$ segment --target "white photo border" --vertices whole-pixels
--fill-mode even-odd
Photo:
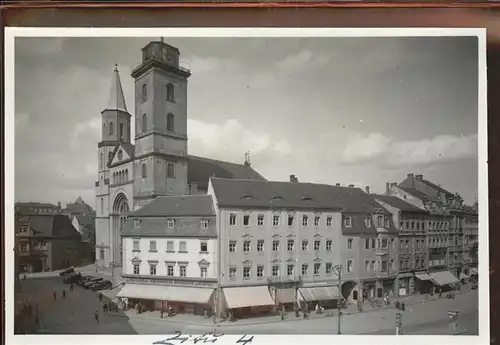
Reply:
[[[6,344],[13,344],[100,344],[107,344],[115,342],[124,345],[150,344],[161,339],[161,335],[62,335],[14,335],[14,279],[7,279],[14,276],[14,185],[15,87],[15,37],[22,37],[189,37],[383,37],[465,36],[474,36],[478,37],[478,198],[480,210],[479,215],[479,314],[479,336],[375,336],[342,335],[333,339],[334,335],[257,335],[251,344],[269,344],[285,342],[291,345],[310,342],[320,344],[339,343],[350,344],[362,344],[375,341],[386,344],[419,344],[425,343],[446,344],[486,344],[490,343],[489,302],[489,255],[488,238],[489,220],[488,213],[487,124],[486,44],[486,29],[482,28],[67,28],[5,27],[5,34],[5,162],[5,226],[4,230],[5,274],[6,318],[5,322]],[[226,335],[218,340],[217,344],[234,344],[239,337]]]

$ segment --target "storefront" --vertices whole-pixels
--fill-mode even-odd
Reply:
[[[294,305],[296,304],[297,298],[296,294],[297,290],[296,288],[276,288],[275,291],[275,302],[277,306],[284,306],[286,311],[290,311],[294,309]]]
[[[227,287],[222,289],[224,301],[224,307],[229,317],[233,316],[237,318],[240,318],[265,314],[268,314],[272,312],[275,306],[275,302],[272,298],[268,286],[231,287]]]
[[[365,281],[363,284],[363,299],[371,299],[376,297],[376,281]]]
[[[441,291],[446,290],[452,289],[454,285],[459,283],[459,279],[449,271],[441,271],[437,272],[433,272],[429,274],[431,276],[432,280],[436,286],[440,288]]]
[[[174,313],[187,313],[199,315],[203,315],[207,312],[211,312],[213,307],[214,289],[208,288],[204,288],[177,286],[149,285],[138,284],[126,284],[116,295],[118,298],[127,299],[129,307],[134,307],[138,303],[147,310],[157,310],[171,308]]]
[[[308,311],[314,309],[317,304],[327,309],[332,308],[336,308],[338,301],[341,297],[340,292],[338,286],[328,286],[324,287],[309,287],[299,288],[297,297],[301,308],[307,307]]]
[[[433,279],[429,274],[425,273],[419,273],[415,274],[415,276],[416,280],[415,281],[415,289],[419,292],[423,294],[426,294],[431,292],[433,287]]]
[[[414,287],[414,275],[411,273],[403,273],[398,275],[397,282],[397,289],[396,291],[399,296],[405,296],[410,295],[413,293]]]

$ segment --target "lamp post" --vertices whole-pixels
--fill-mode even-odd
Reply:
[[[343,299],[341,291],[342,286],[341,279],[342,269],[343,265],[339,264],[332,267],[331,272],[335,274],[338,278],[338,282],[339,298],[337,303],[338,315],[337,322],[338,320],[337,329],[337,334],[340,335],[341,333],[341,317],[342,313],[340,301]]]

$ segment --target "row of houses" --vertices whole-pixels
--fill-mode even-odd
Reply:
[[[211,178],[206,195],[160,197],[129,215],[121,231],[123,252],[122,275],[125,285],[116,295],[126,301],[138,302],[150,308],[164,308],[167,303],[179,312],[202,313],[209,310],[221,315],[232,313],[233,315],[266,312],[281,305],[289,309],[317,303],[334,306],[340,297],[352,302],[387,296],[429,292],[435,286],[446,287],[477,273],[477,241],[478,233],[477,204],[466,208],[457,196],[440,189],[434,194],[424,192],[420,184],[428,186],[422,176],[410,175],[401,183],[388,183],[385,195],[372,194],[367,189],[298,182],[297,177],[291,176],[290,182],[280,182]],[[408,187],[409,179],[417,180]]]

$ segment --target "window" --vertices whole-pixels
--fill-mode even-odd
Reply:
[[[314,266],[314,275],[318,275],[320,274],[320,270],[321,264],[319,263],[315,263]]]
[[[140,240],[133,240],[133,251],[140,251]]]
[[[326,243],[326,249],[327,251],[331,251],[332,249],[332,240],[327,240]]]
[[[229,222],[230,226],[235,226],[236,224],[236,214],[232,214],[234,213],[230,214],[230,217]]]
[[[307,215],[303,215],[302,220],[302,225],[304,226],[308,226],[308,217]]]
[[[136,263],[134,264],[133,265],[133,274],[135,275],[139,275],[140,273],[140,264]]]
[[[373,250],[376,246],[376,242],[375,239],[371,239],[371,247]]]
[[[287,240],[287,249],[289,252],[294,251],[294,240]]]
[[[388,239],[385,238],[381,240],[381,247],[382,249],[386,249],[388,246]]]
[[[273,265],[272,268],[272,276],[274,277],[279,276],[279,265]]]
[[[259,226],[263,226],[264,224],[264,215],[258,215],[257,220],[257,225]]]
[[[229,252],[235,252],[236,250],[236,243],[238,242],[234,241],[230,241],[229,244]]]
[[[388,269],[388,264],[387,260],[382,260],[381,265],[381,270],[382,272],[386,272]]]
[[[351,226],[351,218],[349,217],[345,217],[344,220],[344,225],[346,228],[350,228]]]
[[[167,252],[174,252],[174,241],[167,241]]]
[[[200,267],[200,277],[202,278],[206,278],[207,276],[207,267]]]
[[[122,122],[120,125],[119,123],[119,128],[120,138],[123,139],[124,135],[124,126]],[[119,159],[121,160],[120,156]]]
[[[174,276],[174,264],[169,264],[171,263],[167,264],[167,276]]]
[[[100,200],[101,212],[102,213],[104,213],[104,200],[101,196]]]
[[[142,166],[142,178],[146,178],[147,176],[147,168],[145,163],[143,163]]]
[[[201,222],[201,228],[205,228],[204,229],[208,228],[209,220],[207,219],[202,219]]]
[[[150,252],[155,252],[157,251],[156,242],[157,241],[151,240],[149,243],[150,246],[149,249]]]
[[[272,248],[273,252],[277,252],[279,249],[279,242],[280,241],[277,240],[273,241],[272,246]]]
[[[167,94],[167,101],[170,102],[174,102],[174,85],[172,83],[168,83],[166,88]]]
[[[200,252],[203,253],[208,253],[208,243],[205,241],[201,241],[200,244]]]
[[[173,132],[174,130],[174,115],[172,113],[168,113],[167,116],[167,131],[169,131]]]
[[[150,263],[150,274],[151,276],[155,276],[156,274],[156,263]]]
[[[314,225],[315,227],[319,227],[320,223],[320,216],[315,216],[314,221]]]
[[[250,241],[244,241],[243,244],[243,251],[245,252],[249,252],[250,250]]]
[[[332,273],[333,264],[331,263],[326,263],[325,266],[325,274],[327,275],[331,275]]]
[[[248,226],[249,224],[250,216],[248,215],[244,215],[243,218],[243,224],[244,226]]]
[[[257,250],[258,252],[262,252],[264,249],[264,240],[258,240],[257,243]]]
[[[352,248],[353,239],[351,238],[350,237],[347,241],[347,249],[351,250]]]
[[[308,270],[308,264],[302,264],[301,269],[301,275],[303,276],[307,276]]]
[[[114,135],[114,123],[112,122],[110,122],[109,127],[109,133],[110,137],[112,135]]]
[[[147,115],[145,114],[142,115],[142,120],[141,125],[142,131],[143,133],[147,131],[148,127],[147,120]]]
[[[330,216],[329,215],[326,219],[326,225],[327,227],[331,227],[332,225],[332,217]]]
[[[289,214],[288,217],[288,226],[293,226],[294,216],[293,214]]]
[[[142,86],[142,102],[146,102],[147,100],[147,86],[148,85],[144,84]]]
[[[237,268],[235,267],[230,267],[229,270],[229,280],[236,280],[236,278]]]
[[[180,266],[179,267],[179,276],[182,277],[186,277],[187,267],[184,265]]]
[[[167,163],[167,178],[175,178],[175,164],[173,163]]]
[[[181,241],[179,244],[179,252],[183,253],[187,253],[187,245],[185,241]]]
[[[258,266],[257,267],[257,277],[263,277],[264,273],[263,275],[264,271],[264,266],[260,265]]]
[[[400,269],[405,269],[404,265],[404,261],[402,260],[400,260]]]
[[[302,240],[302,243],[301,247],[302,251],[307,251],[308,249],[308,240]]]
[[[168,219],[167,222],[167,227],[170,228],[174,228],[175,222],[175,220],[173,219]]]
[[[287,275],[289,276],[293,276],[294,272],[294,265],[287,265]]]
[[[420,224],[418,221],[416,224],[416,230],[419,231],[420,229]]]
[[[366,227],[371,228],[372,224],[372,219],[370,218],[366,218],[365,221],[365,225]]]
[[[249,267],[243,267],[243,279],[246,279],[247,280],[251,278],[251,268]]]
[[[389,218],[385,217],[387,218],[384,218],[384,224],[385,228],[391,227],[390,226],[390,222]]]
[[[353,261],[351,260],[347,260],[347,272],[352,272],[353,268]]]
[[[320,240],[315,240],[314,243],[314,249],[315,251],[319,251],[320,249]]]
[[[280,218],[279,215],[273,215],[273,226],[277,227],[278,225],[279,227],[279,222]]]
[[[365,268],[365,271],[368,272],[370,271],[370,262],[369,260],[365,260],[364,264]]]
[[[377,227],[383,227],[383,223],[384,217],[382,216],[378,216],[377,219]]]
[[[104,260],[105,258],[105,256],[104,249],[100,249],[100,260]]]
[[[370,249],[370,239],[365,239],[365,249]]]

